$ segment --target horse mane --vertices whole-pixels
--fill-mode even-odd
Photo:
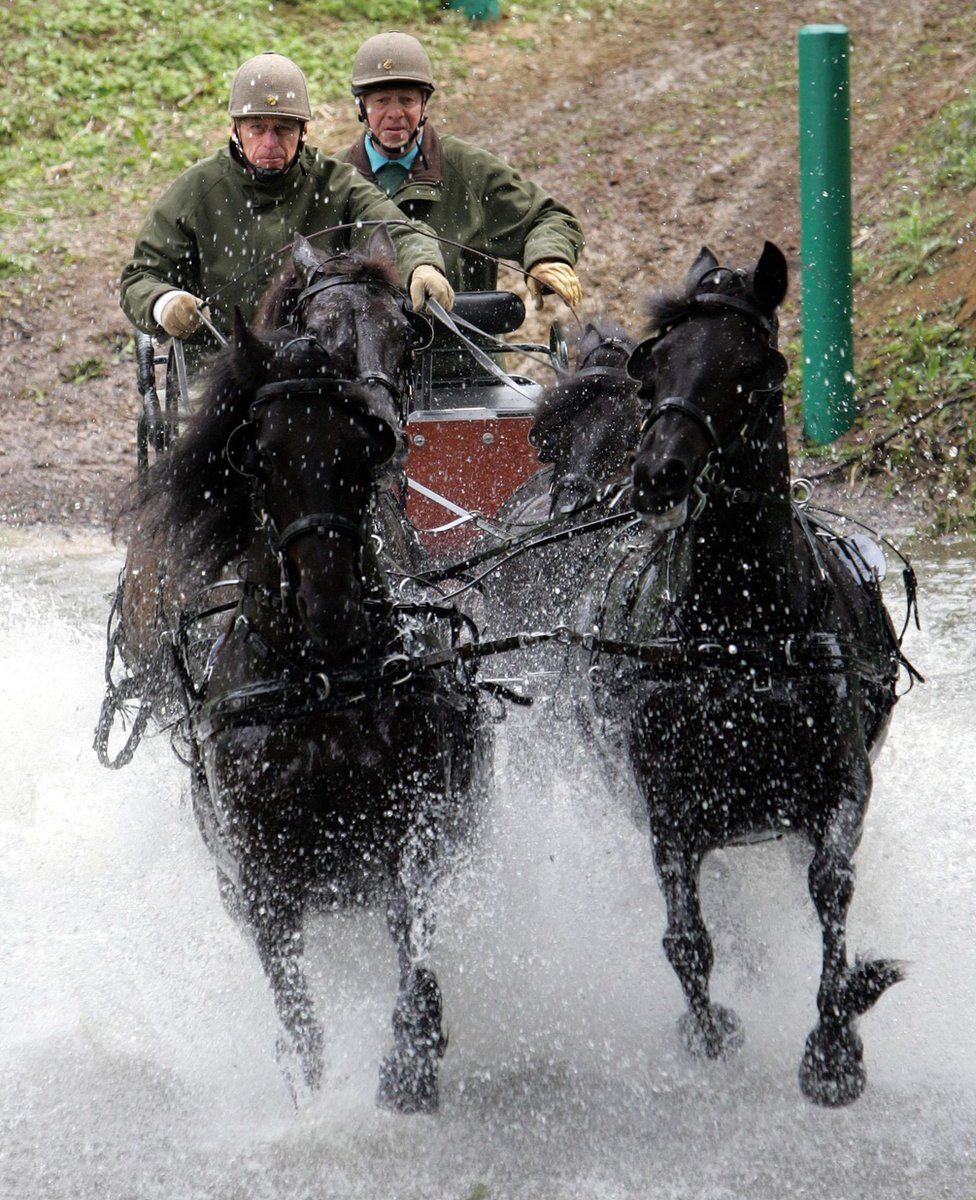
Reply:
[[[225,459],[224,450],[231,432],[245,421],[257,386],[257,371],[232,342],[220,354],[209,371],[201,406],[165,456],[159,459],[150,469],[130,514],[140,534],[165,545],[173,563],[197,568],[205,575],[215,577],[244,545],[248,526],[253,522],[247,481]]]
[[[295,318],[298,298],[311,279],[291,258],[268,287],[256,310],[253,327],[258,333],[267,333],[291,324]],[[321,274],[315,273],[315,278],[337,278],[349,283],[374,284],[390,288],[400,288],[401,284],[395,264],[382,257],[370,257],[354,252],[345,252],[339,256],[322,258],[320,268]]]
[[[247,422],[256,389],[274,375],[306,375],[324,368],[321,351],[287,330],[261,337],[245,334],[243,343],[234,338],[219,354],[208,373],[201,404],[167,454],[152,466],[134,501],[120,519],[131,520],[142,535],[163,545],[181,575],[192,571],[213,579],[244,550],[250,539],[255,519],[251,503],[252,479],[239,470],[253,444],[245,432],[235,439],[229,456],[227,450],[232,434]]]

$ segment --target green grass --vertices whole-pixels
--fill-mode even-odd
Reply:
[[[941,185],[947,185],[957,188],[971,188],[976,186],[976,90],[970,88],[965,97],[945,107],[929,131],[927,142],[927,148],[935,159],[937,167],[936,181]]]
[[[78,384],[88,380],[103,377],[106,373],[106,366],[102,359],[92,357],[67,366],[61,369],[60,376],[66,382]]]
[[[855,262],[857,284],[886,299],[887,319],[860,330],[856,356],[861,414],[858,425],[874,438],[900,431],[880,452],[863,456],[863,469],[882,472],[892,483],[925,497],[934,516],[933,530],[940,533],[956,530],[976,531],[976,424],[971,417],[976,404],[976,348],[971,337],[958,323],[959,300],[943,301],[922,311],[912,303],[912,283],[921,276],[935,276],[953,260],[957,234],[975,215],[966,209],[968,191],[976,185],[976,96],[971,88],[961,99],[953,101],[897,148],[897,167],[889,182],[889,190],[910,194],[878,228],[879,236],[869,253],[858,253]],[[969,243],[961,252],[972,254]]]
[[[882,260],[889,282],[902,285],[910,282],[921,274],[934,274],[938,265],[938,255],[953,245],[953,241],[946,231],[946,225],[952,213],[945,203],[934,201],[925,206],[921,200],[913,199],[901,212],[886,223],[888,233],[887,247]]]
[[[861,381],[862,425],[875,435],[900,428],[903,432],[876,454],[866,453],[861,467],[887,475],[892,482],[924,496],[933,515],[932,531],[939,534],[954,531],[976,531],[976,428],[971,416],[976,403],[976,349],[968,342],[954,319],[960,305],[956,301],[937,311],[921,311],[908,314],[893,312],[888,321],[864,338]]]
[[[271,48],[293,57],[307,73],[314,106],[350,104],[348,77],[355,49],[364,38],[385,28],[406,28],[420,34],[431,53],[439,77],[448,84],[463,68],[460,50],[482,28],[459,13],[442,10],[439,0],[281,0],[259,3],[231,0],[5,0],[4,58],[0,76],[0,189],[8,206],[25,215],[40,196],[49,197],[61,213],[95,214],[121,202],[148,197],[223,138],[227,92],[234,69],[247,57]],[[503,6],[507,19],[492,28],[492,38],[509,43],[531,37],[535,23],[565,16],[583,21],[602,15],[623,0],[605,0],[597,6],[553,0],[524,0]]]

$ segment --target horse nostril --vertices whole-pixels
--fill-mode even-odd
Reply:
[[[685,500],[690,484],[690,474],[687,466],[682,461],[672,458],[662,463],[653,463],[642,457],[635,462],[633,472],[634,493],[635,501],[643,508],[652,506],[660,512]]]
[[[678,460],[672,459],[665,462],[652,477],[655,487],[666,494],[671,495],[683,496],[688,486],[690,477],[686,465]]]

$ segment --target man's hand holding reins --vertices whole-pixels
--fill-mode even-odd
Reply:
[[[537,311],[543,307],[545,289],[555,293],[570,307],[575,309],[581,304],[583,296],[581,284],[572,266],[562,261],[543,261],[535,262],[526,278],[529,294]]]
[[[437,268],[427,264],[422,264],[415,268],[411,275],[408,287],[411,303],[416,311],[420,311],[429,297],[435,300],[448,312],[454,305],[454,291],[448,280]]]
[[[185,338],[197,331],[201,324],[200,310],[202,306],[202,301],[188,292],[178,291],[171,294],[157,316],[157,321],[167,334],[176,338]]]

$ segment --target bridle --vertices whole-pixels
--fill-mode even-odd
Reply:
[[[231,450],[232,439],[245,425],[255,426],[257,414],[264,405],[299,398],[318,398],[364,419],[364,424],[379,423],[389,430],[389,448],[379,465],[389,461],[396,454],[398,430],[383,417],[371,411],[361,394],[377,388],[387,392],[396,413],[402,414],[403,384],[387,371],[375,369],[358,378],[330,375],[313,378],[291,377],[267,383],[258,388],[250,405],[247,421],[230,433],[224,447],[224,456],[233,468],[254,480],[253,500],[260,527],[265,530],[271,552],[277,562],[279,575],[279,603],[283,609],[293,591],[288,549],[301,538],[312,536],[338,539],[352,544],[356,554],[357,572],[362,573],[364,552],[369,539],[365,521],[356,522],[334,511],[320,511],[301,515],[280,531],[268,504],[264,474],[243,469],[235,463]],[[309,342],[328,361],[330,353],[315,334],[307,331],[306,317],[307,301],[324,291],[345,286],[365,286],[386,290],[402,305],[406,295],[398,288],[381,280],[357,281],[327,272],[327,264],[345,256],[335,255],[317,265],[293,303],[293,321],[298,333],[282,345],[282,352],[300,342]],[[434,330],[426,318],[404,309],[412,325],[432,340]],[[354,389],[359,395],[349,395],[346,389]],[[419,346],[415,343],[411,348],[415,353]]]
[[[323,292],[345,286],[366,286],[387,292],[395,298],[408,320],[412,328],[420,334],[410,345],[411,353],[420,353],[430,345],[434,336],[432,323],[422,314],[406,308],[407,297],[405,292],[394,285],[378,280],[371,280],[366,284],[326,272],[326,264],[346,257],[340,254],[327,258],[313,270],[303,289],[294,300],[294,313],[300,330],[307,330],[303,311],[307,301]],[[379,387],[386,390],[402,415],[402,403],[403,387],[393,376],[384,371],[377,369],[357,379],[334,377],[336,382],[359,387]],[[317,342],[315,336],[304,331],[301,336]],[[327,349],[318,343],[326,354]]]
[[[254,480],[254,505],[259,524],[265,530],[271,551],[278,565],[280,599],[283,606],[294,590],[291,579],[291,569],[287,553],[288,548],[301,538],[311,536],[334,538],[351,542],[357,555],[357,567],[361,572],[363,555],[368,539],[365,523],[354,521],[334,511],[320,511],[301,515],[280,531],[267,502],[266,485],[263,474],[248,472]],[[249,421],[254,425],[257,411],[266,404],[302,397],[317,397],[343,408],[354,416],[360,414],[374,421],[362,401],[343,395],[342,389],[352,381],[331,377],[324,379],[290,378],[263,385],[256,392],[249,411]]]
[[[283,607],[294,590],[287,550],[299,539],[309,536],[334,538],[352,543],[357,557],[357,570],[362,574],[363,556],[370,536],[364,522],[353,521],[339,513],[322,511],[301,515],[280,531],[270,510],[263,475],[243,470],[235,462],[231,450],[232,438],[246,425],[255,426],[255,416],[263,405],[287,399],[317,397],[344,408],[353,415],[386,425],[390,431],[389,450],[380,464],[387,462],[396,454],[399,431],[381,416],[372,412],[359,396],[346,394],[349,388],[361,393],[376,389],[386,392],[402,421],[404,384],[389,372],[376,368],[357,378],[335,375],[313,378],[292,377],[264,384],[257,389],[249,410],[248,420],[232,432],[225,443],[224,454],[231,467],[254,479],[254,501],[257,518],[266,535],[279,572],[279,603]],[[315,266],[291,306],[293,326],[298,332],[281,347],[286,352],[292,345],[305,341],[320,351],[325,361],[330,359],[330,351],[307,326],[307,301],[326,291],[343,287],[372,287],[392,295],[420,336],[410,346],[412,354],[424,350],[433,338],[433,327],[425,317],[405,308],[406,295],[402,290],[380,279],[354,280],[327,270],[330,263],[344,259],[345,255],[337,254],[323,260]]]
[[[745,401],[746,420],[739,422],[728,436],[723,437],[710,415],[691,396],[671,395],[654,401],[646,408],[640,425],[639,442],[643,441],[656,423],[668,413],[677,413],[698,427],[710,445],[703,464],[691,487],[691,492],[699,499],[689,519],[693,521],[700,517],[710,495],[724,488],[723,478],[728,460],[744,445],[765,444],[772,429],[773,418],[782,399],[781,380],[775,386],[751,389]],[[650,339],[639,347],[644,358],[675,328],[699,314],[726,310],[744,314],[763,333],[769,352],[777,351],[778,325],[775,318],[763,313],[743,295],[714,292],[696,293],[690,297],[682,314],[667,323]],[[699,280],[698,287],[711,276],[731,276],[744,292],[741,274],[726,268],[713,268]],[[742,499],[741,489],[728,489]]]

